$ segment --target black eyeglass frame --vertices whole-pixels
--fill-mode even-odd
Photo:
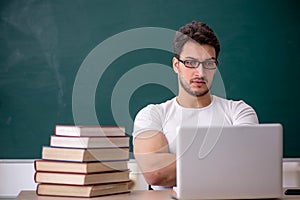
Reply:
[[[208,60],[202,61],[203,62],[196,60],[192,60],[197,62],[198,62],[198,63],[197,67],[192,67],[186,66],[186,63],[184,62],[188,61],[192,61],[190,60],[182,60],[178,57],[180,56],[175,56],[178,60],[179,61],[184,64],[185,67],[192,69],[198,68],[200,65],[201,64],[203,65],[201,66],[205,69],[210,70],[215,70],[217,68],[218,64],[219,64],[217,59],[214,57],[209,58],[211,59],[215,62],[216,66],[217,67],[212,68],[208,68],[204,66],[204,63],[210,62],[212,62]]]

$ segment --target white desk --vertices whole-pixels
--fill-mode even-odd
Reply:
[[[172,191],[170,190],[155,191],[153,190],[136,190],[129,193],[121,194],[104,196],[100,197],[86,198],[81,198],[73,197],[75,198],[69,197],[58,197],[44,196],[40,196],[36,195],[35,191],[21,191],[19,195],[17,196],[16,200],[86,200],[90,199],[95,200],[172,200],[171,195]],[[297,197],[281,198],[281,200],[299,200],[300,196]]]
[[[85,200],[89,199],[96,200],[171,200],[171,191],[169,190],[162,191],[144,190],[137,190],[129,193],[113,195],[104,196],[100,197],[86,198],[81,198],[73,197],[75,198],[69,197],[60,197],[40,196],[36,195],[35,191],[21,191],[21,192],[16,199],[17,200]]]

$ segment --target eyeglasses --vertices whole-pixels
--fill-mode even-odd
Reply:
[[[213,70],[217,68],[218,62],[214,57],[210,58],[210,60],[206,60],[201,62],[202,61],[194,60],[182,60],[177,57],[175,58],[179,59],[177,60],[184,64],[185,67],[190,68],[198,68],[201,63],[204,69]]]

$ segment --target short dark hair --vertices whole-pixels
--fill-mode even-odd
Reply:
[[[176,32],[173,43],[174,47],[174,53],[175,57],[178,57],[181,53],[183,47],[186,42],[190,40],[194,40],[200,44],[205,44],[213,46],[215,48],[216,56],[217,59],[220,51],[220,44],[218,39],[213,31],[209,26],[202,22],[194,21],[191,22],[183,26]]]

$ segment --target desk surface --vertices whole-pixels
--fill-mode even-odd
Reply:
[[[171,190],[163,190],[159,191],[149,190],[136,190],[129,193],[121,194],[104,196],[100,197],[95,197],[89,199],[96,200],[171,200]],[[74,197],[76,198],[68,197],[60,197],[40,196],[36,195],[36,191],[21,191],[19,195],[17,196],[16,200],[86,200],[90,198],[80,198]],[[300,198],[299,196],[295,196],[293,197],[286,198],[281,198],[281,200],[299,200]]]
[[[171,190],[156,191],[150,190],[135,190],[137,191],[132,191],[129,193],[113,195],[104,196],[100,197],[94,197],[90,199],[94,200],[171,200]],[[60,197],[40,196],[36,195],[35,191],[21,191],[19,195],[17,196],[16,200],[86,200],[90,198],[80,198],[74,197],[76,198],[66,197]]]

